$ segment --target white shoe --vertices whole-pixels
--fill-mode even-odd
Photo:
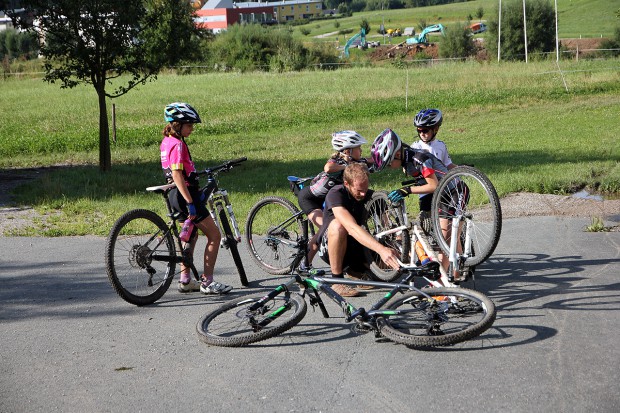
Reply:
[[[184,293],[186,293],[200,291],[201,287],[201,284],[197,281],[192,278],[190,278],[190,279],[187,283],[183,283],[179,281],[178,286],[177,288],[179,292]]]
[[[201,293],[208,295],[213,295],[226,294],[232,291],[233,287],[225,284],[214,281],[208,282],[203,281],[201,285],[200,284],[200,289]]]

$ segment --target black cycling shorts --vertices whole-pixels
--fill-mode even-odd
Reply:
[[[364,249],[365,247],[359,243],[356,239],[351,236],[347,236],[347,246],[342,266],[343,270],[349,268],[354,271],[361,272],[368,270],[369,266]],[[328,237],[327,235],[328,231],[326,228],[320,240],[316,241],[319,245],[319,255],[325,263],[330,264],[328,252]]]
[[[179,212],[182,216],[183,220],[186,220],[188,216],[187,202],[177,188],[173,188],[169,193],[168,198],[174,211]],[[199,222],[210,216],[208,211],[204,202],[199,201],[202,195],[202,193],[198,187],[188,187],[189,190],[192,197],[193,203],[196,210],[197,217],[192,221]]]
[[[322,210],[325,201],[325,197],[317,197],[310,192],[310,187],[306,186],[299,191],[298,197],[298,201],[299,205],[302,210],[306,215],[313,211],[317,209]]]

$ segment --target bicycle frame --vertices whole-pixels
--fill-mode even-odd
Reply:
[[[436,287],[447,286],[456,286],[451,280],[453,279],[450,273],[456,270],[460,272],[462,268],[462,264],[472,255],[472,245],[471,230],[473,226],[472,217],[470,213],[466,213],[462,211],[457,211],[451,220],[450,229],[450,250],[448,256],[448,260],[451,267],[447,270],[440,265],[440,270],[442,275],[441,284],[432,280],[426,280],[432,285]],[[439,262],[438,253],[430,246],[426,233],[416,222],[410,223],[404,202],[399,204],[392,204],[389,208],[400,208],[405,223],[401,226],[375,234],[375,238],[378,240],[388,235],[401,232],[406,234],[410,237],[412,249],[416,241],[419,241],[427,255],[434,261]],[[465,236],[462,251],[458,251],[461,233],[463,229],[463,222],[465,226]],[[409,265],[415,265],[415,257],[412,250],[410,256]],[[443,234],[435,234],[435,236],[443,236]]]
[[[396,310],[392,309],[381,309],[392,297],[399,293],[409,290],[416,291],[428,299],[433,300],[432,296],[413,286],[413,278],[422,274],[435,272],[437,269],[429,268],[414,267],[403,264],[401,271],[406,273],[398,283],[370,281],[356,281],[331,277],[327,278],[310,276],[306,277],[295,275],[285,283],[280,285],[249,307],[250,312],[256,311],[266,303],[282,293],[288,295],[292,286],[298,283],[303,289],[302,296],[309,295],[311,305],[318,305],[324,317],[330,317],[318,291],[324,293],[342,309],[346,322],[355,321],[359,324],[374,331],[378,334],[379,330],[375,324],[377,316],[391,316],[421,311],[418,309],[412,308]],[[363,307],[357,308],[331,288],[329,284],[368,285],[381,288],[389,288],[391,289],[367,310]],[[285,304],[275,309],[260,322],[252,325],[253,329],[257,331],[266,326],[280,316],[287,308]]]

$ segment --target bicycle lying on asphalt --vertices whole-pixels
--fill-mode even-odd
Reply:
[[[376,191],[366,206],[367,216],[366,226],[369,232],[382,243],[401,252],[401,259],[413,266],[420,258],[416,252],[422,252],[434,261],[438,261],[437,253],[446,254],[449,258],[449,268],[445,271],[442,267],[443,285],[448,285],[456,281],[463,281],[473,274],[475,267],[489,258],[497,246],[501,232],[502,216],[499,198],[490,180],[481,171],[469,166],[458,166],[447,173],[434,192],[430,217],[425,218],[421,223],[409,221],[404,202],[391,203],[385,191]],[[379,256],[374,252],[367,250],[367,258],[371,264],[371,270],[376,277],[382,280],[390,281],[398,277],[398,273],[382,262]],[[446,226],[448,236],[444,236],[441,227],[442,220]],[[401,183],[405,186],[412,185],[414,180]]]
[[[180,239],[177,223],[182,224],[184,217],[172,209],[168,196],[169,192],[175,187],[175,183],[145,188],[150,192],[162,195],[167,209],[167,223],[155,212],[143,209],[137,209],[126,212],[113,225],[106,242],[105,259],[108,278],[115,291],[123,300],[138,306],[151,304],[160,299],[168,289],[176,274],[176,264],[181,263],[189,267],[195,279],[199,281],[199,275],[193,262],[193,256],[183,251],[183,245]],[[206,169],[197,175],[207,177],[207,184],[200,189],[207,195],[207,207],[222,235],[221,246],[230,250],[241,281],[244,286],[248,284],[245,271],[236,245],[241,241],[241,234],[226,190],[219,187],[217,177],[219,173],[227,172],[248,159],[244,157],[227,161],[220,165]]]
[[[440,278],[439,263],[433,262],[421,268],[402,264],[398,273],[401,279],[395,283],[372,281],[327,278],[297,274],[268,293],[258,296],[249,295],[229,302],[206,314],[199,320],[196,329],[201,341],[211,345],[231,347],[243,346],[276,336],[290,329],[301,321],[307,312],[306,296],[312,306],[318,306],[326,319],[329,315],[320,293],[330,298],[342,309],[346,322],[353,322],[357,332],[373,332],[376,338],[384,337],[414,348],[422,348],[451,345],[476,337],[488,329],[494,322],[496,315],[494,303],[481,292],[460,288],[443,287],[418,289],[413,286],[415,277]],[[329,284],[365,285],[390,289],[369,309],[357,308],[333,290]],[[297,251],[291,268],[296,268],[306,255],[307,239],[303,238],[297,241]],[[291,290],[295,286],[299,286],[300,292]]]

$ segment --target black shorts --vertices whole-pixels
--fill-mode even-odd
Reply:
[[[310,192],[310,187],[306,186],[299,191],[298,198],[298,202],[301,209],[306,215],[314,210],[318,209],[322,210],[325,201],[325,197],[317,197]]]
[[[365,247],[359,243],[356,239],[350,236],[347,236],[347,247],[342,265],[343,270],[349,268],[354,271],[361,272],[368,270],[369,266],[364,249]],[[325,263],[329,264],[328,245],[327,228],[323,234],[320,240],[316,241],[319,245],[319,255]]]
[[[173,188],[169,193],[168,198],[174,211],[179,212],[183,220],[186,220],[188,216],[187,202],[177,188]],[[198,187],[188,187],[195,207],[197,216],[193,221],[196,222],[200,222],[211,215],[208,211],[204,202],[199,201],[202,195],[202,193]]]

